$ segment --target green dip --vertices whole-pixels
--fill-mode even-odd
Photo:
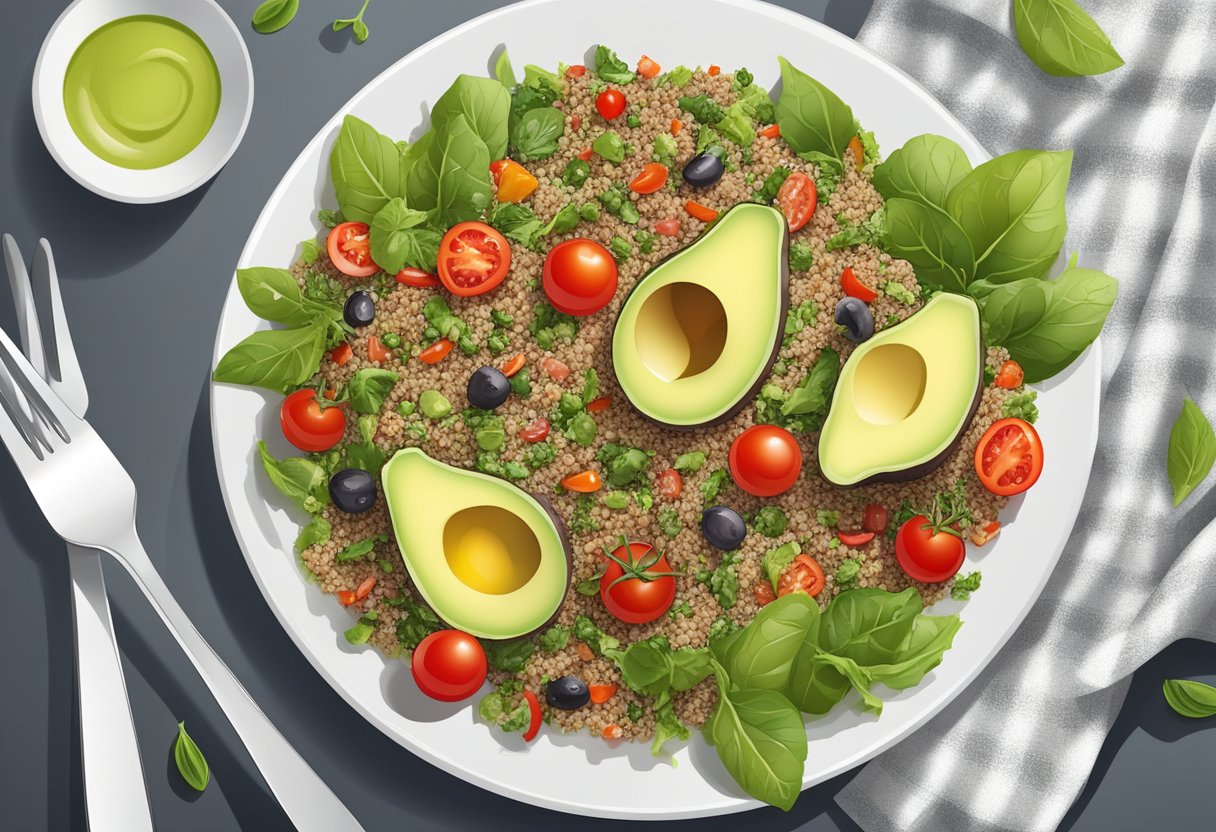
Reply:
[[[221,93],[219,71],[209,50],[194,32],[174,20],[159,16],[141,15],[117,19],[91,33],[80,45],[69,62],[64,81],[64,104],[69,122],[81,142],[100,158],[124,168],[145,169],[161,167],[185,156],[200,143],[216,119]]]

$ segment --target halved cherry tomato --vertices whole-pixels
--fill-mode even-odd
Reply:
[[[418,645],[411,656],[411,672],[421,692],[435,700],[449,702],[461,701],[473,695],[484,684],[488,669],[487,657],[481,643],[470,634],[454,629],[447,629],[428,634]]]
[[[623,735],[623,730],[620,725],[613,723],[605,726],[602,730],[602,737],[607,740],[611,740],[620,739]]]
[[[440,339],[419,353],[419,359],[425,363],[433,365],[437,363],[448,355],[453,349],[454,343],[447,339]]]
[[[669,173],[667,166],[657,162],[652,162],[645,165],[631,182],[629,187],[634,191],[643,195],[657,192],[667,181]]]
[[[673,237],[679,235],[681,228],[681,221],[675,218],[668,218],[657,222],[654,226],[654,231],[660,235]]]
[[[380,270],[371,258],[369,239],[369,227],[366,223],[356,222],[344,222],[333,228],[327,238],[327,252],[335,267],[345,275],[359,278],[371,276]]]
[[[546,418],[540,417],[522,429],[519,433],[520,438],[529,443],[535,443],[541,441],[547,437],[550,431],[550,424]]]
[[[355,592],[350,590],[339,590],[336,597],[343,606],[352,606],[356,601]]]
[[[522,693],[529,708],[529,724],[523,735],[524,742],[530,742],[537,736],[542,723],[542,713],[539,701],[535,693],[530,690],[526,690]]]
[[[856,298],[868,304],[877,299],[878,292],[862,283],[850,266],[846,266],[842,271],[841,282],[842,288],[846,295]]]
[[[330,351],[330,357],[331,361],[338,366],[344,366],[350,359],[353,355],[353,350],[349,343],[344,342]]]
[[[660,65],[644,54],[640,59],[637,66],[637,74],[644,78],[648,79],[653,78],[659,74],[661,70]]]
[[[995,386],[1007,389],[1013,389],[1022,384],[1024,377],[1024,372],[1020,364],[1013,360],[1007,360],[1001,366],[995,378]]]
[[[937,583],[948,579],[959,571],[965,556],[965,545],[956,532],[948,528],[936,529],[925,515],[916,515],[904,523],[898,531],[895,542],[895,549],[897,560],[903,571],[915,580],[927,583]]]
[[[608,304],[615,293],[618,283],[618,272],[616,260],[608,250],[597,242],[583,237],[561,242],[550,250],[545,259],[542,274],[542,286],[551,304],[559,311],[576,316],[586,316],[598,311]]]
[[[762,578],[754,584],[753,595],[756,602],[759,606],[764,606],[777,599],[776,593],[770,581],[766,578]]]
[[[587,148],[577,154],[577,158],[584,161],[590,161],[593,155],[593,148]]]
[[[302,389],[294,392],[286,397],[281,405],[280,420],[283,434],[292,445],[307,452],[319,452],[328,450],[338,444],[345,432],[346,420],[342,408],[335,406],[322,408],[317,399],[315,391],[311,389]]]
[[[404,268],[395,275],[396,282],[408,286],[420,288],[430,288],[440,286],[441,282],[438,276],[429,273],[422,270],[410,267]]]
[[[681,474],[673,468],[668,468],[659,472],[656,477],[656,491],[662,497],[670,499],[675,499],[679,497],[682,492],[683,483]]]
[[[678,136],[683,128],[683,122],[679,119],[672,119],[670,127],[670,131],[673,136]]]
[[[373,335],[367,339],[367,353],[370,360],[378,362],[386,362],[392,355],[392,351],[383,345],[378,337]]]
[[[1036,482],[1042,472],[1044,455],[1040,438],[1031,424],[1019,418],[1006,418],[995,422],[984,434],[975,450],[975,470],[981,482],[990,492],[1002,496],[1009,496],[1026,491]]]
[[[572,115],[570,122],[570,126],[572,131],[577,131],[580,129],[582,121],[581,116],[577,115]]]
[[[875,537],[875,533],[870,531],[851,532],[841,531],[836,535],[843,545],[853,548],[857,548],[870,542]]]
[[[969,536],[970,540],[977,546],[984,546],[999,534],[1001,523],[998,521],[990,521],[990,522],[974,525],[970,531]]]
[[[775,139],[781,136],[779,124],[771,124],[758,131],[758,135],[767,138]]]
[[[596,109],[605,120],[612,120],[620,116],[626,108],[626,97],[622,92],[616,89],[610,88],[600,92],[596,99]]]
[[[718,215],[717,211],[694,201],[688,200],[685,204],[685,209],[690,216],[707,223],[716,219]]]
[[[817,561],[807,554],[799,554],[794,561],[783,570],[779,578],[776,593],[777,597],[783,597],[794,592],[804,592],[813,597],[818,595],[825,586],[826,580],[823,570]]]
[[[551,378],[555,381],[560,382],[564,381],[570,374],[570,369],[565,363],[557,359],[551,357],[547,357],[541,361],[541,369]]]
[[[497,184],[496,198],[498,202],[518,203],[530,196],[539,185],[537,178],[522,165],[513,160],[505,160],[505,164],[495,177]],[[491,166],[492,171],[497,163]]]
[[[589,469],[568,476],[561,480],[561,486],[567,490],[579,493],[591,493],[599,490],[602,485],[601,478],[596,471]]]
[[[799,230],[809,222],[817,207],[817,192],[815,184],[808,175],[799,171],[791,173],[785,180],[778,191],[776,198],[778,204],[786,218],[791,232]]]
[[[614,682],[606,685],[588,685],[591,703],[601,704],[607,702],[617,693],[618,687]]]
[[[601,599],[609,612],[622,621],[632,624],[648,623],[657,619],[666,613],[673,603],[676,591],[675,576],[665,555],[647,542],[626,542],[622,537],[621,544],[613,552],[603,551],[607,561],[599,586]]]
[[[605,395],[596,398],[587,403],[586,410],[590,413],[595,414],[606,410],[611,404],[611,398]]]
[[[863,522],[862,526],[864,530],[877,533],[881,533],[886,530],[889,520],[888,511],[882,504],[870,503],[865,506]]]
[[[569,78],[582,77],[586,72],[586,67],[583,65],[579,65],[575,64],[568,67],[565,74]]]
[[[526,354],[520,353],[514,356],[503,365],[502,371],[505,376],[509,378],[518,373],[526,364]]]
[[[859,137],[855,135],[848,141],[848,148],[852,153],[854,157],[856,169],[861,172],[864,162],[864,149]]]
[[[710,65],[707,70],[707,74],[712,77],[719,75],[721,71],[720,66],[716,65]]]
[[[443,285],[452,293],[459,296],[472,296],[484,294],[498,286],[505,277],[510,267],[511,255],[510,247],[502,234],[495,229],[481,222],[472,221],[459,223],[447,232],[440,243],[438,262],[438,272]]]
[[[756,496],[768,497],[783,493],[793,486],[801,472],[802,456],[800,445],[790,432],[778,426],[766,424],[752,426],[744,431],[732,442],[728,456],[729,469],[736,484],[745,491]]]

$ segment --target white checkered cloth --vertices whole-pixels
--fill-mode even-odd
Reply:
[[[1120,280],[1120,295],[1103,335],[1101,426],[1092,478],[1073,534],[1040,600],[999,656],[962,695],[924,728],[864,768],[836,799],[867,832],[921,832],[1054,830],[1080,792],[1126,694],[1131,673],[1170,642],[1187,636],[1216,640],[1216,477],[1209,478],[1179,509],[1172,509],[1165,460],[1169,429],[1187,394],[1212,418],[1216,416],[1216,154],[1216,0],[1081,0],[1127,62],[1118,70],[1094,78],[1052,78],[1034,66],[1018,47],[1008,0],[878,0],[858,39],[928,87],[995,155],[1020,148],[1074,149],[1066,248]]]

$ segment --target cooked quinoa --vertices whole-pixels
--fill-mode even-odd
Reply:
[[[517,436],[520,428],[551,413],[563,393],[581,391],[584,371],[594,368],[611,406],[595,415],[599,435],[587,448],[551,432],[557,459],[515,483],[534,493],[548,496],[569,527],[579,496],[555,493],[563,476],[596,466],[595,453],[604,443],[615,442],[655,452],[645,476],[652,478],[686,452],[703,451],[708,459],[697,472],[685,475],[682,494],[675,500],[658,497],[647,512],[632,498],[622,510],[605,507],[601,492],[592,496],[592,530],[570,529],[574,573],[556,623],[570,627],[581,613],[624,645],[661,633],[676,647],[705,645],[711,624],[722,615],[746,625],[760,608],[754,595],[764,552],[794,539],[821,564],[827,584],[817,599],[822,606],[841,591],[833,574],[847,558],[861,565],[851,585],[897,591],[913,585],[928,606],[948,594],[952,583],[922,584],[910,580],[896,563],[892,537],[880,534],[858,550],[833,542],[839,529],[860,528],[865,504],[928,506],[938,492],[950,491],[961,478],[975,522],[995,520],[1005,501],[982,488],[974,472],[973,449],[1009,397],[1019,392],[986,384],[973,422],[955,450],[936,471],[922,480],[840,489],[816,475],[817,432],[797,434],[804,458],[804,472],[792,489],[776,498],[760,499],[741,490],[728,478],[717,501],[746,516],[765,505],[780,506],[790,522],[779,538],[749,533],[739,552],[737,604],[724,610],[697,574],[717,567],[723,554],[706,544],[699,528],[703,503],[699,486],[713,471],[726,468],[729,443],[756,420],[752,402],[723,424],[691,431],[669,430],[646,420],[631,408],[615,382],[611,359],[612,322],[630,289],[658,261],[693,242],[707,225],[687,214],[683,203],[691,198],[720,212],[747,200],[778,165],[819,178],[817,165],[800,160],[781,139],[760,136],[747,153],[729,143],[724,177],[708,190],[680,184],[643,197],[627,190],[642,219],[632,226],[605,212],[564,234],[551,234],[545,245],[583,236],[608,246],[614,235],[634,243],[636,231],[668,218],[681,220],[678,236],[657,236],[649,254],[639,248],[619,264],[619,288],[607,308],[581,320],[576,339],[542,350],[528,330],[536,306],[547,301],[539,284],[544,254],[514,244],[508,278],[490,295],[468,298],[445,296],[453,312],[468,322],[471,340],[484,346],[494,327],[490,309],[511,315],[506,352],[492,358],[483,347],[470,357],[457,348],[435,365],[395,356],[383,364],[401,377],[385,400],[373,441],[387,453],[411,445],[450,465],[472,469],[478,452],[461,418],[429,419],[418,409],[405,418],[397,410],[401,402],[417,403],[424,390],[439,390],[459,413],[465,405],[467,380],[477,368],[524,352],[532,382],[531,396],[513,395],[495,411],[507,423],[502,462],[524,462],[529,445]],[[637,127],[615,118],[610,127],[594,109],[595,92],[606,86],[591,75],[565,79],[566,91],[556,104],[567,117],[557,153],[528,167],[540,182],[529,203],[538,218],[549,218],[565,205],[597,204],[597,194],[631,179],[653,156],[655,136],[673,133],[673,119],[682,122],[674,171],[695,154],[697,126],[676,99],[706,93],[725,108],[735,100],[731,74],[710,75],[698,70],[682,89],[640,77],[626,87]],[[871,306],[878,329],[905,318],[919,309],[921,293],[912,266],[864,243],[828,252],[824,245],[846,223],[859,226],[882,207],[882,199],[848,151],[844,175],[829,200],[790,241],[811,245],[813,265],[790,274],[790,310],[810,300],[818,310],[812,323],[793,335],[768,383],[792,389],[826,346],[846,360],[854,345],[838,332],[831,315],[842,294],[839,275],[847,265],[868,285],[900,284],[918,301],[909,305],[883,293]],[[329,505],[323,512],[333,529],[329,541],[303,550],[302,564],[327,594],[351,589],[373,576],[378,580],[369,596],[349,607],[356,617],[368,610],[380,611],[368,642],[392,657],[404,653],[395,632],[403,609],[383,602],[416,595],[403,568],[383,499],[367,514],[349,515]],[[614,549],[622,537],[649,541],[665,552],[678,577],[674,611],[647,625],[626,625],[607,612],[597,595],[581,595],[575,587],[601,569],[603,549]],[[375,283],[376,319],[349,338],[354,355],[340,367],[327,356],[319,370],[328,387],[340,389],[359,368],[383,366],[367,358],[367,339],[393,334],[410,346],[424,341],[423,305],[440,290],[403,286],[388,280]],[[623,685],[609,701],[572,711],[547,709],[548,723],[563,730],[602,732],[607,725],[620,725],[625,739],[644,740],[654,734],[654,713],[628,706],[644,701]],[[518,678],[535,691],[547,680],[572,673],[595,685],[620,682],[617,667],[572,638],[556,653],[537,649]],[[578,188],[561,183],[560,176],[569,162],[608,128],[616,131],[632,151],[619,166],[592,155],[590,177]],[[674,698],[676,716],[688,726],[702,726],[717,699],[712,677]],[[335,556],[346,546],[378,535],[388,536],[373,555],[338,563]],[[302,286],[308,272],[339,276],[323,253],[315,263],[294,266]],[[545,358],[561,360],[571,371],[561,383],[548,377],[541,366]],[[676,511],[681,529],[671,538],[658,527],[662,509]],[[1008,357],[1004,350],[988,349],[986,364],[994,370]],[[819,524],[820,510],[839,512],[836,528]],[[347,439],[358,441],[358,420],[349,419]],[[509,674],[491,673],[494,682]]]

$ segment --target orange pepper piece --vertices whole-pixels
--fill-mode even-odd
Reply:
[[[498,188],[496,197],[499,202],[519,203],[531,195],[539,185],[538,181],[524,166],[513,160],[507,160],[498,177]]]

